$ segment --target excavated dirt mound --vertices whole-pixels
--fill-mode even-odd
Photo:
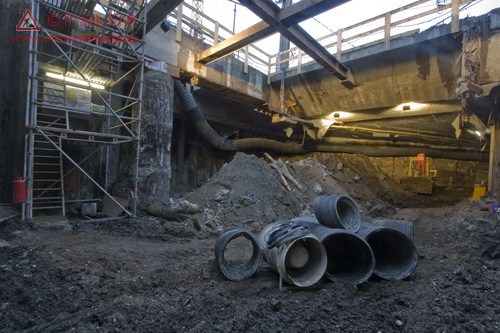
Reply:
[[[285,191],[280,183],[279,176],[267,163],[253,155],[249,155],[242,153],[237,153],[231,162],[226,164],[206,183],[197,190],[187,196],[187,200],[199,205],[204,208],[204,213],[193,216],[203,227],[207,226],[220,232],[230,226],[245,226],[255,230],[279,218],[284,219],[291,218],[298,215],[301,211],[307,208],[307,201],[303,201],[301,196],[297,196],[294,192]]]
[[[372,216],[382,216],[395,213],[397,207],[423,207],[439,205],[440,201],[434,197],[411,194],[389,178],[377,167],[372,164],[366,156],[352,157],[341,155],[331,156],[321,162],[313,156],[296,161],[285,162],[287,168],[300,185],[300,189],[288,180],[291,192],[282,185],[279,174],[264,160],[252,155],[237,153],[232,161],[226,164],[205,184],[187,196],[187,200],[201,206],[204,210],[201,214],[197,214],[192,218],[195,230],[212,233],[219,233],[231,226],[244,226],[256,232],[270,222],[295,217],[302,213],[313,213],[312,202],[319,195],[347,195],[353,198],[361,211]]]
[[[224,165],[219,172],[206,183],[187,197],[189,201],[204,207],[203,213],[193,216],[197,229],[205,229],[214,230],[219,233],[231,226],[245,226],[256,232],[269,223],[282,219],[289,219],[297,216],[302,213],[307,214],[313,211],[312,204],[315,197],[321,194],[336,195],[347,195],[352,194],[355,199],[363,199],[358,201],[362,210],[368,210],[373,207],[383,205],[382,198],[364,188],[360,176],[349,175],[349,169],[331,171],[315,158],[309,158],[291,163],[286,163],[288,169],[293,177],[299,183],[300,188],[288,181],[290,191],[283,186],[278,172],[263,160],[255,156],[242,153],[237,153],[232,161]],[[346,191],[340,183],[352,183],[351,191]]]

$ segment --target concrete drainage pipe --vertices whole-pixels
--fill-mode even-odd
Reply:
[[[314,199],[313,205],[316,218],[322,224],[331,228],[335,228],[344,229],[355,232],[359,229],[361,223],[360,214],[353,200],[346,196],[320,196]]]
[[[240,281],[253,275],[262,264],[263,258],[257,240],[253,234],[244,228],[237,227],[228,230],[221,235],[217,240],[215,246],[215,256],[220,270],[227,279],[234,281]],[[250,241],[253,248],[251,257],[248,261],[234,260],[226,258],[226,248],[230,242],[241,237],[242,237]]]
[[[308,227],[311,231],[322,243],[325,248],[327,255],[327,267],[324,276],[330,280],[355,285],[362,283],[368,280],[374,271],[375,265],[375,259],[373,251],[365,240],[353,232],[342,229],[334,229],[326,227],[320,224],[313,218],[295,218],[294,222]]]
[[[416,269],[418,262],[418,255],[417,250],[412,240],[399,231],[384,227],[380,227],[367,224],[363,224],[357,234],[365,239],[370,246],[375,256],[375,265],[374,274],[379,277],[388,280],[398,280],[403,279],[411,275]]]
[[[293,285],[304,287],[310,286],[318,282],[324,274],[327,267],[327,258],[325,249],[320,241],[306,228],[290,222],[278,222],[266,226],[261,232],[258,237],[258,242],[266,260],[274,270],[276,270],[285,281]]]

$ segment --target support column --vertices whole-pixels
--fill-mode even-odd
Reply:
[[[143,99],[142,122],[142,130],[141,145],[142,149],[138,172],[139,180],[139,199],[141,205],[146,205],[151,202],[156,201],[164,201],[168,200],[170,192],[171,168],[171,142],[172,138],[174,93],[173,80],[171,76],[165,73],[158,71],[150,71],[145,74],[145,87]]]
[[[500,120],[496,120],[496,124],[490,127],[491,134],[490,149],[489,171],[488,178],[488,190],[490,194],[498,200],[500,200]]]

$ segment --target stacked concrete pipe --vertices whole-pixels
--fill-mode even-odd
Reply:
[[[367,242],[373,252],[375,259],[374,275],[384,279],[391,280],[403,279],[411,275],[414,271],[418,263],[418,254],[415,246],[413,242],[413,227],[411,223],[407,221],[391,220],[377,220],[362,216],[359,212],[354,202],[350,198],[343,196],[321,196],[315,199],[314,204],[315,215],[320,224],[333,228],[343,228],[349,230],[354,231]]]
[[[370,247],[366,241],[355,233],[344,229],[334,229],[319,224],[315,217],[310,216],[308,217],[299,217],[292,220],[294,222],[308,227],[312,233],[320,240],[325,248],[327,255],[327,267],[325,273],[325,277],[330,280],[355,285],[365,282],[373,274],[375,266],[375,260],[374,255]]]
[[[411,222],[399,220],[375,219],[361,215],[351,198],[344,196],[320,196],[314,200],[315,216],[299,217],[289,221],[283,221],[269,224],[262,230],[257,238],[247,230],[242,228],[234,228],[227,231],[217,240],[215,248],[216,259],[224,276],[230,280],[237,281],[250,277],[260,266],[263,258],[288,283],[301,287],[311,286],[319,281],[323,275],[330,280],[356,285],[364,282],[372,275],[389,280],[405,279],[414,272],[418,263],[418,254],[413,241],[413,226]],[[252,243],[253,249],[252,258],[247,262],[233,265],[225,259],[225,250],[228,243],[237,237],[244,237]]]

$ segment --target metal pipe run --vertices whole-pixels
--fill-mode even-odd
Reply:
[[[240,281],[249,277],[255,273],[262,263],[263,257],[256,238],[252,233],[245,229],[240,227],[235,227],[224,232],[217,240],[215,246],[215,256],[221,273],[228,279],[234,281]],[[253,249],[251,258],[247,261],[236,260],[227,258],[226,255],[226,248],[230,242],[238,238],[244,238],[250,241]]]
[[[367,224],[361,224],[361,228],[357,233],[369,244],[374,254],[376,262],[374,271],[374,275],[387,280],[398,280],[403,279],[411,275],[416,269],[418,262],[418,254],[415,246],[411,239],[406,236],[402,233],[396,230],[384,227],[375,226]]]
[[[297,143],[290,142],[286,143],[274,140],[263,138],[247,138],[234,140],[230,140],[220,136],[208,123],[199,108],[190,91],[188,86],[175,79],[174,84],[175,92],[179,99],[186,114],[194,124],[195,128],[208,143],[219,149],[229,151],[235,151],[253,149],[266,149],[288,154],[302,154],[310,152],[320,152],[341,153],[362,154],[375,157],[383,157],[414,156],[423,151],[428,157],[465,160],[487,161],[489,157],[487,153],[482,152],[462,151],[417,147],[408,146],[404,147],[381,146],[374,150],[372,146],[345,144],[334,144],[308,143],[307,147]]]
[[[273,269],[277,271],[284,280],[289,283],[301,287],[308,287],[318,282],[324,274],[327,267],[327,257],[325,248],[315,235],[310,233],[309,229],[287,221],[288,222],[277,222],[266,226],[261,232],[258,237],[258,242],[265,259]]]
[[[230,140],[222,137],[209,125],[199,108],[190,91],[189,86],[185,86],[179,81],[175,79],[174,84],[175,91],[180,100],[185,112],[191,120],[199,133],[205,139],[212,145],[219,149],[223,150],[234,151],[252,149],[254,148],[269,149],[286,153],[304,153],[305,151],[300,144],[288,144],[273,140],[261,138],[250,138],[234,140]]]
[[[300,217],[293,219],[293,222],[306,226],[310,229],[311,233],[315,235],[322,243],[325,248],[327,255],[327,267],[325,273],[325,277],[332,281],[335,281],[355,285],[362,283],[368,280],[373,273],[375,268],[375,259],[373,251],[365,240],[353,232],[341,229],[334,229],[323,226],[313,217]]]
[[[355,232],[359,229],[361,221],[359,212],[353,200],[346,196],[320,196],[314,199],[313,204],[315,215],[319,222],[327,227],[334,228],[344,229]]]

